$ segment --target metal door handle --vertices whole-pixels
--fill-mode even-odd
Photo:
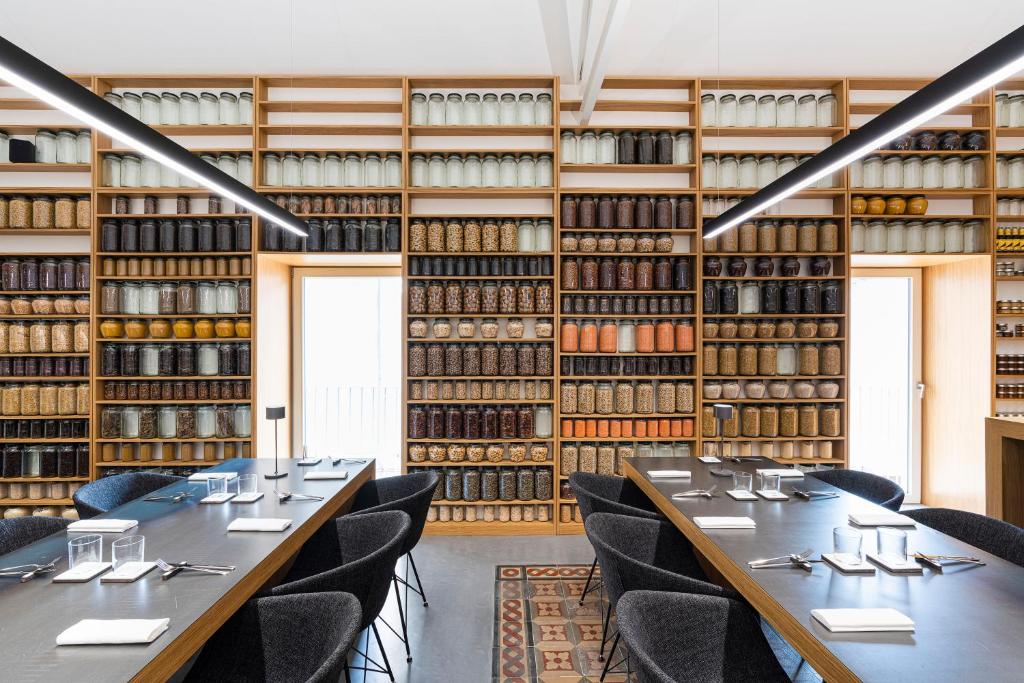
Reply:
[[[919,397],[919,399],[923,399],[924,394],[926,386],[923,382],[916,383],[916,387]]]

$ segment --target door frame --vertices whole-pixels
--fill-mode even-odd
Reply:
[[[292,304],[291,308],[292,348],[292,379],[291,386],[294,426],[292,430],[292,453],[300,458],[304,439],[305,415],[303,403],[304,389],[304,370],[302,336],[303,332],[303,279],[313,277],[393,277],[402,278],[402,266],[330,266],[296,267],[292,268],[291,290]]]
[[[905,499],[905,503],[916,504],[920,503],[922,490],[922,415],[928,389],[923,384],[923,268],[889,268],[861,267],[851,269],[851,313],[853,309],[852,301],[853,295],[852,278],[863,277],[902,277],[911,279],[911,328],[910,333],[911,345],[911,396],[918,399],[910,401],[910,418],[909,422],[911,446],[910,475],[912,484]],[[850,434],[849,467],[853,464],[852,434]],[[851,328],[847,333],[852,340],[852,327],[858,323],[851,315],[849,322]],[[847,379],[848,384],[852,384],[852,365],[851,374]],[[917,387],[923,387],[923,391]]]

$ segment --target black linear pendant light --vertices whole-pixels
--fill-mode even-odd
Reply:
[[[704,223],[702,233],[704,238],[713,237],[759,213],[899,136],[916,128],[965,100],[1024,69],[1024,27],[1020,27],[835,143],[718,216]]]
[[[103,99],[0,36],[0,79],[30,94],[129,147],[195,181],[208,189],[245,207],[264,218],[303,237],[308,236],[304,222],[237,180],[202,160],[191,152]]]

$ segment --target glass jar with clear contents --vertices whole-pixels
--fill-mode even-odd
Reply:
[[[715,95],[711,94],[703,94],[700,99],[701,125],[705,127],[712,127],[717,125],[717,103]]]
[[[482,124],[482,111],[480,94],[475,93],[467,93],[464,97],[463,102],[462,121],[464,125],[473,126],[477,126]]]
[[[963,159],[963,186],[968,189],[979,188],[983,186],[985,182],[984,177],[984,163],[981,156],[970,156]]]
[[[449,93],[445,100],[444,121],[445,125],[463,125],[463,99],[461,95],[457,93]]]
[[[160,109],[160,121],[161,125],[179,125],[180,121],[180,98],[175,93],[169,92],[164,92],[161,94]]]
[[[497,94],[493,93],[485,93],[482,98],[481,111],[483,125],[498,125],[500,120],[499,113],[499,103]]]
[[[343,175],[343,164],[340,155],[336,153],[329,153],[324,157],[322,172],[322,185],[325,187],[338,187],[342,185]]]
[[[518,164],[514,155],[506,154],[501,157],[499,165],[499,187],[503,187],[510,188],[517,187],[518,169]]]
[[[576,163],[583,164],[592,164],[597,163],[598,154],[597,149],[598,137],[591,131],[586,131],[578,138],[577,147],[577,159]]]
[[[313,153],[305,153],[302,158],[301,165],[301,185],[304,187],[319,187],[323,186],[322,170],[322,165],[320,157]]]
[[[445,125],[446,119],[445,120],[446,106],[444,96],[440,93],[432,93],[428,96],[427,109],[427,125]]]
[[[161,99],[156,93],[148,92],[143,92],[141,96],[141,118],[142,122],[148,125],[158,125],[160,122],[160,107]]]
[[[536,97],[534,111],[535,109],[534,122],[537,125],[551,125],[553,121],[552,106],[552,96],[548,93],[539,93]]]
[[[705,188],[715,188],[719,187],[717,180],[718,170],[718,164],[717,159],[712,155],[706,154],[702,155],[701,166],[701,180]]]
[[[302,163],[299,155],[292,152],[287,152],[282,159],[282,185],[289,187],[297,187],[301,185],[301,167]]]
[[[201,125],[215,125],[219,124],[219,101],[215,93],[209,92],[202,92],[199,97],[199,120]]]
[[[817,98],[812,94],[808,94],[800,97],[797,103],[796,112],[796,127],[811,127],[816,125],[817,119]]]
[[[428,186],[433,187],[444,187],[447,180],[447,165],[444,157],[439,154],[434,154],[430,156],[428,164]]]
[[[922,188],[933,189],[942,187],[943,177],[942,161],[940,157],[936,156],[926,156],[922,162]]]
[[[737,106],[737,120],[736,125],[739,127],[752,127],[756,126],[757,116],[757,105],[756,98],[751,94],[745,94],[738,99]]]
[[[757,186],[758,168],[758,159],[753,155],[744,155],[739,159],[738,166],[738,174],[736,186],[744,188],[751,188]]]
[[[402,183],[401,174],[401,156],[397,153],[388,153],[384,160],[384,186],[389,187],[400,187]]]
[[[536,164],[535,159],[531,156],[527,155],[522,155],[517,162],[517,187],[537,187]]]
[[[737,158],[732,155],[725,155],[719,160],[717,186],[721,188],[734,188],[738,187],[739,177],[739,164]],[[751,158],[756,165],[756,159]],[[756,178],[756,166],[754,177]]]
[[[921,188],[923,181],[923,160],[919,157],[908,157],[903,160],[903,187],[908,188]]]
[[[560,148],[561,162],[564,164],[573,164],[578,163],[577,148],[577,137],[572,131],[564,131],[560,137]]]
[[[540,154],[536,159],[536,185],[540,187],[553,187],[553,157],[549,154]]]
[[[719,98],[717,108],[717,125],[721,127],[733,127],[737,125],[737,101],[735,95],[731,94],[724,94]]]
[[[222,125],[238,125],[240,120],[237,95],[229,92],[221,92],[219,96],[219,104],[218,111],[219,123]]]
[[[777,101],[775,95],[767,94],[758,98],[757,103],[756,126],[761,128],[770,127],[775,127],[777,119]]]
[[[357,154],[353,153],[349,153],[345,155],[344,165],[345,187],[363,187],[364,183],[362,158]]]
[[[74,131],[62,130],[57,133],[56,140],[55,157],[56,163],[78,163],[77,139],[77,135]]]
[[[757,187],[764,187],[774,181],[777,177],[778,172],[777,169],[778,165],[775,156],[769,154],[758,157],[757,164]]]
[[[449,154],[445,161],[445,170],[446,174],[445,183],[447,187],[464,187],[464,163],[461,155],[455,154]]]
[[[898,189],[903,187],[903,161],[901,157],[886,157],[883,162],[883,187],[889,189]]]
[[[249,92],[243,92],[238,95],[238,119],[237,123],[241,125],[251,125],[253,122],[253,94]]]
[[[499,105],[499,119],[500,125],[505,125],[507,126],[516,125],[517,117],[517,101],[515,95],[511,93],[502,93]]]
[[[604,131],[599,135],[597,143],[596,163],[601,164],[612,164],[616,163],[616,140],[614,134],[608,131]]]
[[[499,162],[497,156],[493,154],[487,154],[483,156],[482,165],[482,187],[497,187],[499,183]]]
[[[836,96],[830,93],[821,96],[817,101],[816,114],[816,125],[819,127],[831,127],[835,125],[836,117]]]
[[[963,159],[957,155],[952,157],[948,157],[943,160],[943,182],[942,187],[945,189],[959,189],[964,187],[964,177],[965,179]]]
[[[428,173],[426,157],[422,154],[413,154],[410,159],[410,185],[414,187],[423,187],[427,186]]]
[[[411,96],[410,111],[410,125],[427,125],[427,99],[425,94],[421,93],[413,93]]]
[[[381,187],[384,185],[383,180],[383,165],[379,154],[371,152],[366,154],[363,159],[363,186],[368,187]]]
[[[535,100],[533,94],[524,92],[519,95],[517,104],[516,119],[516,124],[522,126],[536,125],[536,115]]]
[[[481,187],[482,183],[482,164],[479,155],[475,154],[470,154],[466,156],[463,165],[463,187]]]
[[[691,133],[685,131],[679,133],[674,137],[673,146],[673,154],[672,158],[673,164],[690,164],[693,160],[693,138]]]
[[[777,101],[777,127],[796,127],[796,99],[794,95],[790,94],[780,95]]]
[[[282,170],[282,164],[280,156],[275,153],[265,153],[263,159],[263,184],[267,186],[277,187],[281,186],[283,181]]]

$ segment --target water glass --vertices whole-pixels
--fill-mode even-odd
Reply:
[[[769,493],[779,492],[780,488],[780,484],[781,478],[779,474],[764,473],[760,474],[760,490]]]
[[[72,569],[81,564],[91,562],[102,562],[102,536],[98,534],[89,534],[71,539],[68,543],[69,555],[69,568]]]
[[[227,479],[219,477],[212,477],[207,480],[208,490],[208,494],[212,496],[218,494],[228,492]]]
[[[133,535],[115,540],[112,544],[112,564],[115,571],[120,567],[126,563],[135,562],[139,563],[144,562],[144,546],[145,540],[143,535]]]
[[[752,488],[752,484],[753,474],[746,472],[734,472],[733,477],[733,490],[740,491],[750,492]]]
[[[858,563],[861,561],[862,533],[855,529],[848,527],[837,527],[833,529],[834,547],[834,553],[842,559],[854,563]]]
[[[878,549],[880,555],[896,561],[902,562],[906,561],[907,555],[907,535],[905,531],[891,527],[878,527],[877,531],[878,537]]]
[[[258,490],[258,476],[255,474],[244,474],[239,476],[238,483],[239,494],[255,494]]]

